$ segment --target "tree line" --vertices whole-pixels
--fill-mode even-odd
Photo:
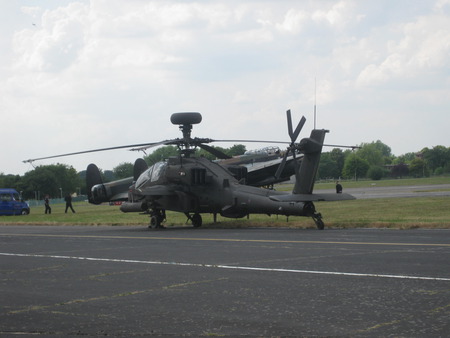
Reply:
[[[382,142],[378,140],[374,142],[360,144],[358,149],[352,150],[344,150],[337,148],[333,149],[329,152],[322,153],[321,159],[318,172],[318,179],[361,179],[365,178],[375,180],[379,180],[383,178],[423,177],[427,177],[431,175],[441,175],[450,173],[450,148],[439,145],[432,148],[423,148],[421,151],[408,153],[397,157],[391,153],[391,148]]]
[[[378,140],[374,142],[360,144],[359,148],[354,150],[343,150],[339,148],[335,148],[328,152],[322,152],[317,179],[368,179],[377,180],[387,177],[397,178],[410,177],[427,177],[431,175],[441,175],[450,173],[450,148],[438,145],[432,148],[425,148],[416,153],[408,153],[397,157],[392,154],[389,146]],[[0,188],[13,188],[22,193],[24,199],[43,199],[45,195],[56,198],[75,193],[85,195],[86,191],[85,177],[86,171],[77,172],[73,167],[66,164],[57,164],[55,165],[41,165],[21,176],[0,173]],[[111,170],[101,170],[103,181],[107,182],[118,179],[133,176],[133,163],[122,162]],[[174,146],[166,146],[157,149],[150,154],[144,157],[149,166],[159,161],[178,154],[178,149]],[[235,145],[229,148],[214,147],[230,156],[243,155],[247,149],[244,145]],[[197,149],[196,155],[203,156],[212,160],[214,156],[202,149]]]
[[[47,194],[52,198],[61,198],[68,194],[86,195],[86,170],[78,172],[71,166],[66,164],[56,164],[54,165],[41,165],[23,175],[16,175],[0,173],[0,188],[13,188],[22,193],[23,198],[27,200],[32,199],[42,200]],[[100,170],[103,182],[109,182],[115,180],[133,176],[133,163],[123,162],[118,165],[111,170]],[[150,166],[157,162],[178,154],[178,149],[174,146],[166,146],[157,149],[150,154],[144,157],[145,162]],[[229,148],[214,147],[230,156],[242,155],[246,150],[245,145],[235,145]],[[214,156],[202,149],[197,149],[195,156],[203,156],[209,159],[213,160]]]

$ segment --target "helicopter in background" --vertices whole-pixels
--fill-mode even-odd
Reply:
[[[202,118],[201,114],[196,112],[174,113],[171,117],[172,124],[178,125],[184,137],[153,143],[106,148],[48,157],[48,158],[78,154],[89,152],[126,148],[134,150],[143,150],[160,145],[177,145],[179,154],[148,167],[143,159],[135,160],[133,177],[103,184],[99,170],[95,164],[89,164],[86,173],[86,179],[89,202],[95,204],[117,200],[125,200],[120,207],[121,212],[138,212],[150,215],[150,227],[159,228],[166,219],[166,210],[184,213],[196,228],[202,225],[202,214],[207,213],[213,214],[215,222],[217,214],[230,218],[240,218],[253,214],[259,214],[312,217],[318,229],[324,229],[324,224],[321,214],[316,211],[314,201],[331,201],[355,199],[350,194],[313,194],[313,188],[325,136],[328,130],[313,129],[310,136],[295,143],[306,120],[303,116],[294,131],[292,126],[291,113],[287,110],[288,131],[291,141],[270,179],[274,181],[282,178],[286,168],[292,164],[295,176],[295,183],[292,193],[280,192],[246,184],[249,171],[241,165],[223,164],[211,161],[203,157],[193,156],[197,147],[204,149],[224,161],[228,156],[207,144],[216,141],[208,138],[191,138],[192,126],[201,122]]]

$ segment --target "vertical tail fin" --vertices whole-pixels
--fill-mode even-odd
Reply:
[[[311,132],[310,138],[305,138],[300,141],[298,148],[304,155],[300,166],[296,171],[296,182],[293,190],[293,194],[312,194],[316,175],[320,160],[323,143],[328,130],[320,130],[316,129]]]

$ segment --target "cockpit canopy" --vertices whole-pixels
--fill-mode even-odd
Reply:
[[[157,181],[161,176],[167,166],[167,162],[158,162],[154,164],[154,165],[150,167],[140,175],[136,182],[135,187],[139,188],[143,185],[148,181],[153,182]]]

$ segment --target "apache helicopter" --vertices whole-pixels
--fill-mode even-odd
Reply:
[[[172,124],[178,125],[184,137],[161,142],[106,148],[23,161],[28,162],[43,159],[99,151],[126,148],[133,150],[143,150],[160,145],[177,145],[180,155],[156,163],[149,168],[143,158],[135,161],[133,178],[125,179],[107,183],[102,183],[100,172],[95,164],[90,164],[87,169],[86,178],[89,202],[95,204],[117,200],[125,200],[120,207],[121,212],[139,212],[150,215],[150,227],[159,228],[166,217],[166,210],[184,213],[196,228],[202,225],[201,213],[212,213],[216,222],[216,215],[232,218],[240,218],[253,214],[259,214],[312,217],[318,229],[324,229],[324,224],[321,214],[317,212],[313,201],[333,201],[355,199],[350,194],[313,194],[313,188],[325,136],[327,130],[313,129],[309,138],[303,138],[298,144],[296,141],[306,120],[303,116],[294,131],[292,126],[291,113],[287,110],[288,132],[291,140],[271,180],[281,179],[287,163],[293,164],[296,179],[292,193],[274,191],[245,184],[248,172],[246,168],[241,166],[225,166],[202,157],[194,157],[197,146],[222,159],[228,158],[224,153],[206,144],[219,141],[206,138],[191,138],[192,126],[201,122],[202,118],[201,113],[174,113],[171,117]],[[272,141],[252,141],[256,142],[274,142]],[[293,161],[287,161],[291,156]],[[243,140],[232,140],[236,142]]]

